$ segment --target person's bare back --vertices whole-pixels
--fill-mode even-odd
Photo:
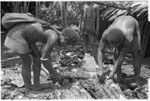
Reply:
[[[114,64],[114,68],[112,72],[110,74],[108,78],[108,79],[113,78],[114,75],[116,71],[118,76],[118,81],[122,80],[121,79],[121,66],[125,56],[126,56],[127,53],[131,53],[133,57],[133,67],[137,69],[134,69],[135,74],[135,78],[138,79],[140,75],[140,53],[139,53],[141,49],[140,42],[140,33],[138,23],[135,18],[134,18],[130,16],[121,16],[117,18],[116,18],[114,22],[105,30],[102,36],[102,39],[101,39],[98,51],[97,59],[98,61],[99,68],[102,68],[103,55],[103,51],[107,45],[110,45],[114,47],[118,50],[118,54],[114,54],[116,55],[116,60]],[[98,74],[98,75],[102,75],[102,69],[99,69]]]
[[[135,18],[134,18],[130,16],[121,16],[119,17],[110,25],[106,31],[110,31],[110,30],[115,28],[116,29],[120,29],[121,30],[123,35],[124,35],[126,40],[125,45],[130,46],[131,44],[131,47],[129,48],[131,48],[134,42],[134,40],[138,40],[140,42],[140,36],[138,32],[137,34],[137,30],[139,30],[138,23]],[[140,49],[140,46],[138,43],[139,46],[138,46]],[[139,39],[137,39],[138,37]]]

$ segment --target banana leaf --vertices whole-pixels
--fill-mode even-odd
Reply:
[[[105,19],[106,17],[107,16],[111,13],[110,12],[114,10],[115,9],[110,9],[109,11],[108,9],[104,15],[103,15]]]
[[[138,19],[139,17],[145,15],[145,13],[149,13],[147,11],[147,9],[143,9],[137,16]]]
[[[113,9],[113,10],[109,12],[107,16],[106,15],[105,19],[109,19],[110,17],[116,15],[111,12],[113,12],[117,10],[118,9]]]
[[[125,13],[126,12],[128,11],[124,10],[119,10],[121,11],[117,11],[119,12],[115,15],[119,16]]]

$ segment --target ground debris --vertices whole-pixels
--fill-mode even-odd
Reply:
[[[75,47],[71,46],[67,46],[69,47],[65,47],[65,48],[61,50],[59,56],[60,54],[60,60],[61,58],[60,63],[62,67],[67,67],[65,66],[70,67],[81,67],[82,63],[82,60],[84,56],[84,52],[81,46],[73,46]]]
[[[9,78],[11,82],[10,83],[17,86],[18,87],[22,87],[24,85],[22,76],[20,72],[17,71],[19,70],[12,70],[8,69],[3,72],[5,72],[3,76],[1,77],[3,77],[2,81],[4,81],[4,82],[8,80]]]
[[[113,86],[112,88],[111,86],[109,87],[104,85],[100,85],[97,83],[95,83],[91,80],[83,80],[85,81],[81,81],[80,83],[83,87],[85,89],[90,93],[93,98],[98,99],[119,99],[119,92],[118,94],[119,91],[116,92],[116,90],[119,90],[117,88]]]
[[[148,97],[148,90],[147,85],[149,84],[145,83],[140,85],[138,84],[134,84],[133,82],[135,81],[131,79],[129,80],[125,80],[124,78],[124,83],[120,84],[121,86],[121,88],[123,92],[127,98],[128,99],[147,99]]]
[[[21,90],[24,84],[22,79],[21,72],[21,65],[14,67],[16,68],[11,68],[7,69],[11,66],[6,66],[8,68],[3,68],[3,72],[1,86],[2,86],[1,95],[2,99],[37,99],[41,100],[60,99],[119,99],[121,96],[125,99],[147,99],[148,97],[148,85],[146,81],[142,79],[143,84],[140,86],[135,85],[131,85],[132,81],[132,79],[126,80],[124,78],[124,82],[117,84],[113,82],[112,83],[108,81],[104,82],[104,84],[99,84],[97,81],[96,70],[97,66],[95,62],[94,57],[83,52],[83,51],[82,47],[78,46],[74,47],[70,46],[62,49],[54,49],[54,52],[52,52],[52,63],[54,68],[62,75],[71,77],[74,79],[71,81],[64,81],[62,86],[56,84],[51,87],[51,88],[47,89],[37,92],[31,92],[29,93],[21,92]],[[112,59],[113,57],[108,58],[110,59],[105,60],[106,66],[105,64],[103,70],[105,75],[103,76],[107,76],[112,69],[113,67],[112,63]],[[133,74],[133,69],[131,65],[127,63],[122,67],[123,73],[126,73],[125,77],[130,75]],[[148,67],[146,68],[142,68],[141,73],[142,71],[141,76],[147,78],[149,75],[150,71]],[[48,74],[42,71],[40,76],[41,82],[42,83],[48,82],[47,79]],[[18,62],[18,60],[14,61],[14,60],[10,62]]]

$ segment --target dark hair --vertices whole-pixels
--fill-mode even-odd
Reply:
[[[107,37],[108,42],[111,44],[118,44],[116,43],[122,44],[124,42],[124,38],[123,33],[120,29],[115,28],[113,29],[112,29],[108,32]]]
[[[72,44],[76,44],[79,40],[80,42],[80,37],[79,33],[70,27],[65,28],[62,32],[62,36],[64,36],[67,41],[68,42]]]

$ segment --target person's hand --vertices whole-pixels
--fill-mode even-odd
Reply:
[[[114,73],[112,71],[109,75],[109,76],[106,77],[106,80],[109,80],[114,78]]]
[[[98,81],[100,84],[104,84],[106,79],[105,75],[101,74],[99,74],[101,75],[97,74]]]
[[[56,26],[52,26],[54,25],[50,26],[51,29],[55,30],[56,28]]]

